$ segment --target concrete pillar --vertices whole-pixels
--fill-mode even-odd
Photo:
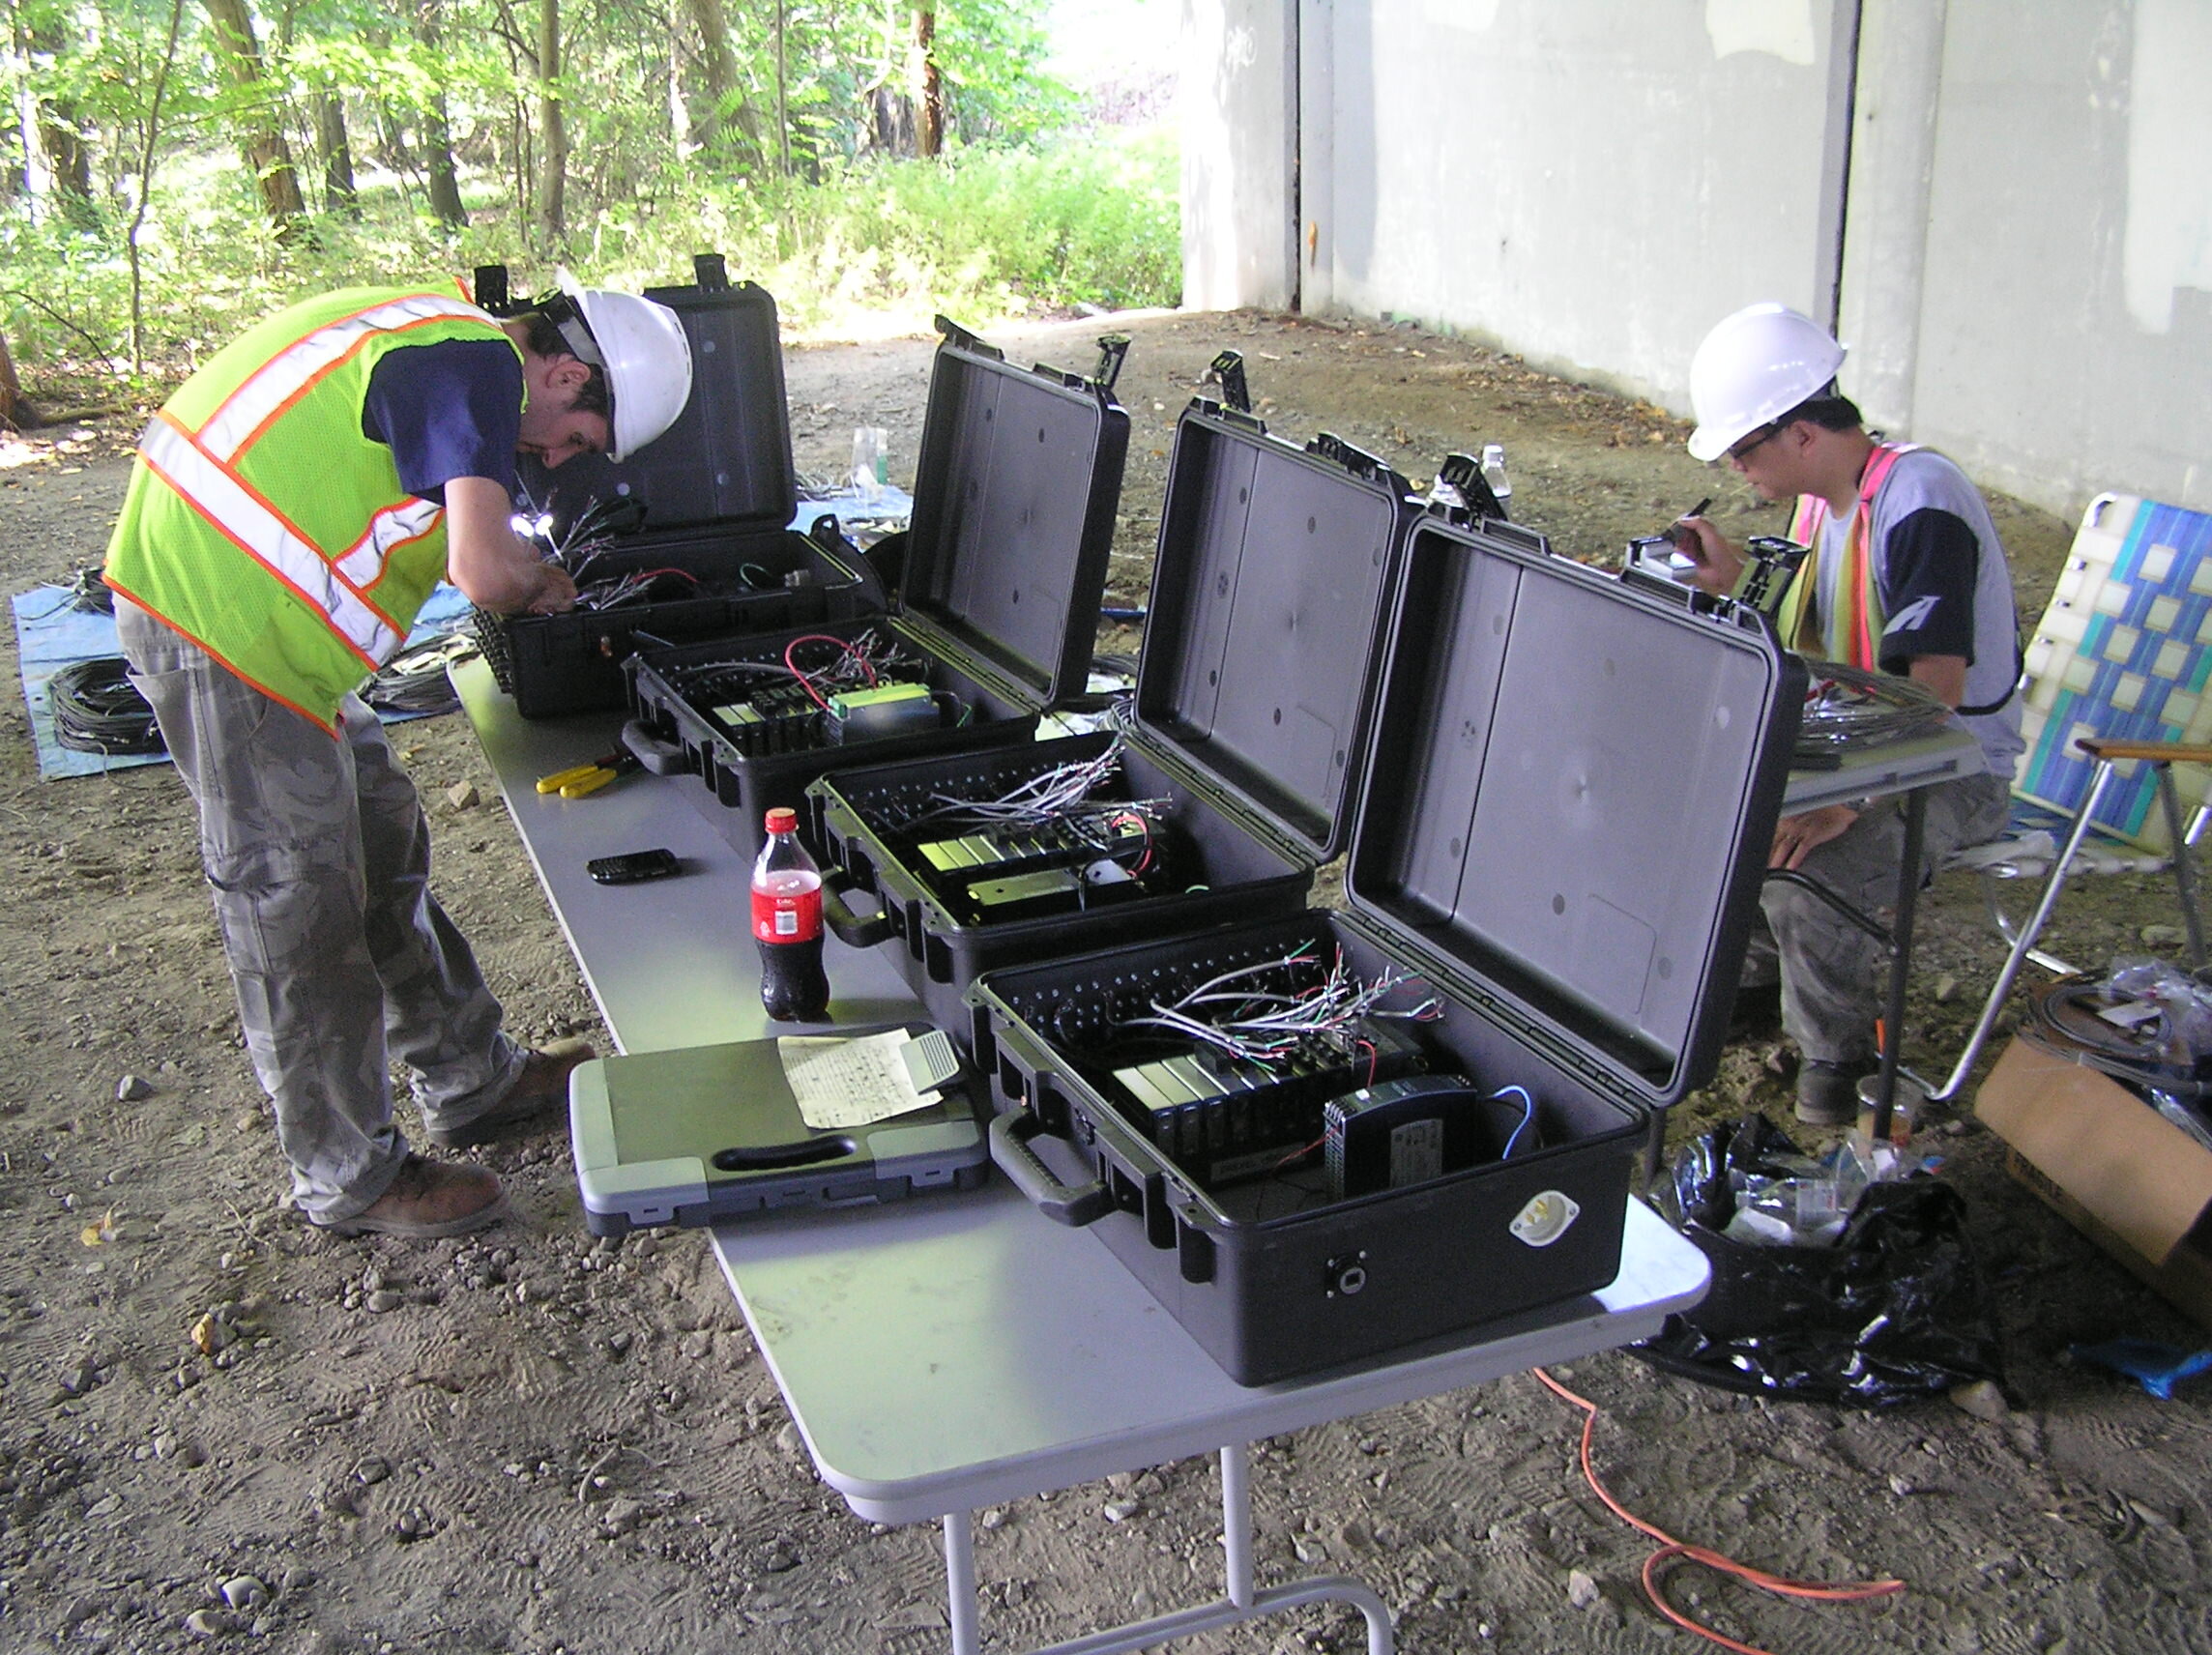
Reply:
[[[1291,307],[1297,298],[1298,236],[1296,189],[1298,0],[1184,0],[1182,67],[1179,98],[1181,124],[1183,305],[1191,308]]]
[[[1840,380],[1873,424],[1904,436],[1911,431],[1948,0],[1864,0],[1843,256],[1839,334],[1851,349]]]

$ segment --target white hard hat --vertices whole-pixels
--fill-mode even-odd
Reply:
[[[1799,311],[1769,301],[1748,306],[1716,323],[1700,345],[1690,366],[1690,395],[1698,425],[1686,444],[1691,454],[1701,461],[1717,460],[1740,439],[1819,393],[1834,379],[1846,351],[1828,333]]]
[[[609,457],[618,462],[654,441],[675,421],[687,402],[693,379],[690,347],[681,320],[668,305],[633,294],[579,286],[565,269],[558,274],[560,287],[578,311],[589,336],[579,337],[581,330],[564,326],[562,333],[579,359],[601,367],[606,376],[611,406]]]

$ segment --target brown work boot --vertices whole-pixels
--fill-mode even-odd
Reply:
[[[531,1119],[558,1106],[566,1107],[569,1072],[596,1056],[595,1049],[585,1039],[567,1037],[531,1051],[520,1073],[505,1094],[484,1113],[454,1126],[426,1125],[426,1138],[442,1148],[466,1148],[491,1141],[511,1125]]]
[[[372,1233],[425,1239],[456,1235],[492,1225],[509,1213],[509,1204],[497,1176],[480,1168],[440,1163],[411,1152],[382,1197],[359,1214],[322,1226],[335,1234],[349,1237]]]

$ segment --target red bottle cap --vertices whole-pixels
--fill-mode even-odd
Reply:
[[[797,822],[796,811],[789,807],[776,807],[769,810],[766,815],[766,830],[771,833],[795,831]]]

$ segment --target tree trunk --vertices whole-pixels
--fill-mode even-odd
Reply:
[[[757,116],[743,96],[742,85],[729,37],[722,0],[687,0],[688,9],[702,43],[701,64],[709,106],[692,131],[692,141],[708,152],[726,157],[736,154],[740,137],[749,158],[758,158],[761,149]]]
[[[277,95],[266,75],[245,0],[202,0],[211,22],[215,48],[233,86],[243,95],[238,124],[242,155],[256,180],[265,210],[280,241],[294,242],[306,232],[306,211],[291,152],[276,104]]]
[[[83,137],[77,105],[71,99],[45,98],[35,102],[35,123],[44,177],[69,222],[80,228],[96,228],[99,216],[93,193],[90,146]],[[30,53],[59,57],[67,55],[71,45],[61,23],[50,19],[30,30],[27,44]],[[28,175],[42,169],[26,167]]]
[[[787,47],[788,14],[787,0],[777,0],[774,34],[777,144],[781,176],[789,177],[791,170],[788,102],[788,70]]]
[[[347,124],[341,96],[326,90],[315,95],[315,108],[327,212],[358,219],[361,216]]]
[[[540,176],[538,206],[538,226],[549,248],[565,237],[565,171],[568,149],[558,80],[561,71],[559,0],[539,0],[538,73],[540,90]]]
[[[465,227],[470,220],[459,191],[456,163],[452,152],[448,101],[441,83],[427,97],[419,126],[429,205],[439,220],[452,230]],[[442,0],[423,0],[416,18],[414,34],[433,61],[441,61]]]
[[[944,134],[944,107],[940,73],[934,54],[935,13],[931,8],[916,12],[914,44],[917,103],[916,123],[916,153],[926,159],[940,156]]]
[[[27,421],[21,418],[22,401],[19,384],[4,333],[0,333],[0,424],[12,429],[22,429]]]

